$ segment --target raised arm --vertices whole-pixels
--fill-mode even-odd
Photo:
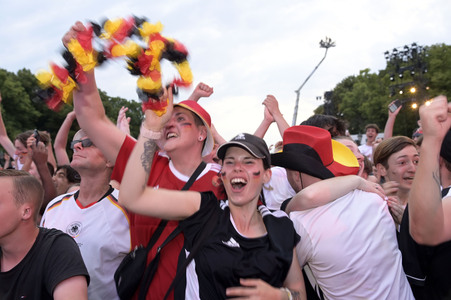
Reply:
[[[120,189],[119,198],[119,203],[131,211],[144,215],[156,217],[164,219],[173,219],[178,220],[183,219],[195,213],[200,207],[200,202],[201,198],[200,193],[191,191],[178,191],[162,189],[156,189],[153,187],[147,187],[147,183],[151,170],[152,162],[158,147],[156,142],[161,136],[164,126],[171,117],[173,108],[172,101],[172,89],[169,89],[169,102],[167,112],[160,117],[150,110],[145,111],[146,117],[142,124],[141,133],[134,148],[126,166]]]
[[[221,145],[227,142],[219,133],[216,129],[213,123],[211,125],[211,129],[212,135],[216,144]]]
[[[97,88],[94,71],[92,70],[86,73],[87,82],[83,84],[79,84],[78,89],[74,91],[74,105],[75,111],[79,125],[87,134],[94,143],[102,152],[107,160],[114,163],[125,138],[126,134],[116,127],[116,125],[107,117]],[[78,32],[87,30],[81,22],[77,22],[63,37],[63,44],[67,45],[71,39],[75,38]]]
[[[126,116],[126,112],[128,111],[128,107],[126,107],[122,106],[118,113],[118,115],[116,125],[121,131],[130,136],[130,124],[131,118]]]
[[[286,129],[290,127],[290,126],[284,118],[282,113],[280,112],[278,102],[276,98],[272,95],[268,95],[264,101],[263,104],[266,106],[273,117],[278,127],[281,137],[283,137],[283,134]]]
[[[212,87],[208,86],[208,85],[201,82],[201,83],[198,84],[192,93],[188,98],[187,100],[199,101],[200,98],[209,97],[213,94],[214,91]]]
[[[36,146],[36,140],[32,134],[27,140],[27,148],[31,150],[31,156],[34,163],[39,174],[44,191],[44,199],[39,213],[43,214],[48,203],[57,196],[56,189],[52,179],[52,175],[51,175],[47,165],[48,157],[48,153],[46,147],[43,142],[39,142]]]
[[[4,154],[4,158],[5,162],[3,168],[6,169],[10,168],[11,166],[11,158],[8,154],[8,153],[5,152]]]
[[[72,125],[76,117],[75,111],[70,111],[67,115],[65,119],[59,129],[55,138],[54,145],[54,150],[57,162],[58,166],[71,164],[70,163],[69,157],[66,150],[68,136]]]
[[[23,154],[24,159],[23,157],[24,162],[22,166],[21,170],[29,172],[32,166],[32,150],[28,145],[27,148],[27,152],[24,156]],[[19,162],[19,158],[18,158],[16,163]]]
[[[306,187],[296,194],[288,204],[285,210],[288,213],[295,211],[300,211],[317,207],[333,201],[345,195],[355,189],[359,189],[368,192],[377,193],[380,197],[385,198],[384,191],[380,185],[366,180],[359,176],[355,175],[350,175],[346,176],[341,176],[319,181]]]
[[[397,115],[401,109],[402,107],[402,105],[401,105],[393,112],[391,112],[389,108],[388,113],[388,117],[385,125],[384,132],[384,139],[387,139],[393,136],[393,131],[394,125]],[[391,102],[389,106],[393,104],[396,100],[392,102]]]
[[[257,129],[254,134],[255,135],[263,138],[272,122],[276,122],[281,136],[282,137],[285,130],[290,127],[279,110],[278,103],[277,99],[272,95],[268,95],[263,102],[264,106],[265,104],[264,118],[262,122]]]
[[[2,112],[1,107],[0,110],[0,143],[5,150],[10,156],[10,157],[14,157],[15,153],[15,147],[13,143],[10,139],[7,134],[6,128],[3,121]],[[2,101],[1,91],[0,94],[0,105]]]
[[[262,121],[259,126],[254,133],[254,135],[260,137],[260,138],[264,138],[265,135],[270,126],[274,121],[274,119],[273,117],[266,106],[264,108],[264,117]]]
[[[53,145],[50,133],[46,132],[44,133],[48,135],[49,141],[47,145],[46,144],[47,154],[47,161],[53,166],[54,170],[57,168],[57,164],[53,149]]]
[[[196,87],[192,93],[188,98],[187,100],[199,101],[201,97],[202,98],[205,98],[210,97],[213,93],[214,92],[213,87],[211,87],[206,84],[201,82]],[[215,143],[220,145],[226,142],[227,142],[217,131],[213,124],[212,123],[211,128],[212,133]]]
[[[424,105],[420,107],[420,118],[423,130],[423,142],[421,146],[421,156],[410,192],[408,201],[409,205],[409,220],[410,232],[413,238],[420,244],[435,245],[451,239],[451,197],[447,197],[442,200],[440,186],[441,186],[439,168],[440,151],[442,142],[451,125],[451,103],[448,104],[446,96],[440,96],[433,99],[432,103],[428,106]]]

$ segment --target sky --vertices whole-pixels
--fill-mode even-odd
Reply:
[[[361,70],[369,68],[373,74],[386,67],[384,52],[413,43],[424,46],[440,43],[451,44],[451,0],[292,0],[237,0],[219,1],[215,0],[117,1],[81,1],[0,0],[0,68],[13,72],[26,68],[35,73],[41,70],[49,70],[49,63],[54,62],[61,65],[62,35],[78,20],[84,23],[91,21],[100,22],[107,18],[114,19],[134,15],[147,18],[150,23],[160,21],[164,27],[161,35],[176,39],[185,45],[189,52],[189,62],[194,76],[193,87],[182,90],[176,102],[186,99],[200,81],[215,88],[212,97],[200,100],[200,104],[210,113],[213,123],[220,134],[227,140],[242,132],[253,133],[263,119],[264,107],[262,103],[267,95],[274,95],[278,100],[280,109],[288,123],[292,124],[296,99],[295,90],[299,88],[325,55],[325,49],[319,47],[319,42],[329,36],[337,46],[330,48],[325,59],[301,90],[296,125],[311,116],[314,109],[323,103],[317,97],[332,89],[348,76],[358,75]],[[125,70],[123,60],[109,62],[96,69],[98,87],[110,96],[138,100],[136,92],[136,79]],[[269,146],[281,139],[277,126],[273,123],[264,138]],[[163,80],[170,81],[176,72],[169,63],[163,63]]]

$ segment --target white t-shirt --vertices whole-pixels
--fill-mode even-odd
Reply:
[[[371,145],[363,144],[358,147],[359,151],[364,155],[371,161],[373,161],[373,156],[372,158],[373,150],[373,146]]]
[[[13,160],[16,162],[16,169],[18,170],[22,170],[23,164],[21,163],[20,162],[18,155],[14,154]]]
[[[326,205],[317,208],[289,214],[297,232],[302,237],[296,248],[299,262],[302,267],[307,263],[327,299],[414,299],[412,292],[402,267],[401,254],[398,247],[394,222],[389,213],[386,203],[376,194],[355,190],[346,195]]]
[[[296,194],[287,179],[287,173],[285,168],[279,167],[271,167],[272,174],[271,178],[268,183],[263,186],[263,191],[265,199],[266,205],[270,210],[279,210],[283,202],[284,201],[292,197]]]
[[[80,251],[90,276],[90,283],[88,289],[88,299],[119,299],[116,289],[114,279],[114,273],[125,255],[130,251],[131,246],[129,224],[128,216],[123,208],[118,205],[117,200],[119,191],[114,189],[109,195],[97,202],[85,208],[81,208],[77,203],[73,194],[66,194],[58,196],[49,203],[45,211],[41,221],[41,227],[56,228],[72,236],[80,247]]]

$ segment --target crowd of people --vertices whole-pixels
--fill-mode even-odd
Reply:
[[[396,116],[403,106],[389,112],[382,140],[378,140],[379,127],[375,123],[365,126],[367,141],[359,147],[347,134],[345,122],[332,116],[315,115],[295,126],[289,126],[279,109],[277,99],[269,94],[263,101],[264,109],[263,120],[253,133],[239,133],[229,141],[224,140],[214,126],[209,114],[199,103],[199,99],[213,95],[213,88],[203,83],[198,84],[188,99],[174,104],[173,87],[164,88],[159,100],[169,102],[163,115],[147,108],[138,138],[131,136],[125,107],[120,110],[116,125],[107,117],[98,92],[94,71],[90,71],[74,95],[74,110],[67,115],[52,144],[49,133],[35,130],[25,131],[10,141],[0,112],[0,144],[4,148],[6,165],[0,172],[0,289],[0,299],[126,299],[118,293],[115,272],[128,254],[138,247],[154,244],[145,255],[145,275],[140,278],[128,299],[448,299],[451,295],[451,207],[451,105],[445,96],[438,96],[419,110],[421,124],[412,137],[393,136]],[[281,139],[271,152],[263,137],[273,122],[277,124]],[[62,39],[65,45],[78,33],[86,29],[78,22]],[[75,120],[80,128],[70,143],[73,155],[66,152],[69,131]]]

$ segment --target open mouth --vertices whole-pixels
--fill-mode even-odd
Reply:
[[[169,132],[168,134],[167,132],[166,139],[168,139],[175,138],[179,136],[177,134],[173,132]]]
[[[232,178],[230,182],[233,189],[238,189],[238,190],[243,188],[247,183],[247,181],[245,179],[241,178]]]

